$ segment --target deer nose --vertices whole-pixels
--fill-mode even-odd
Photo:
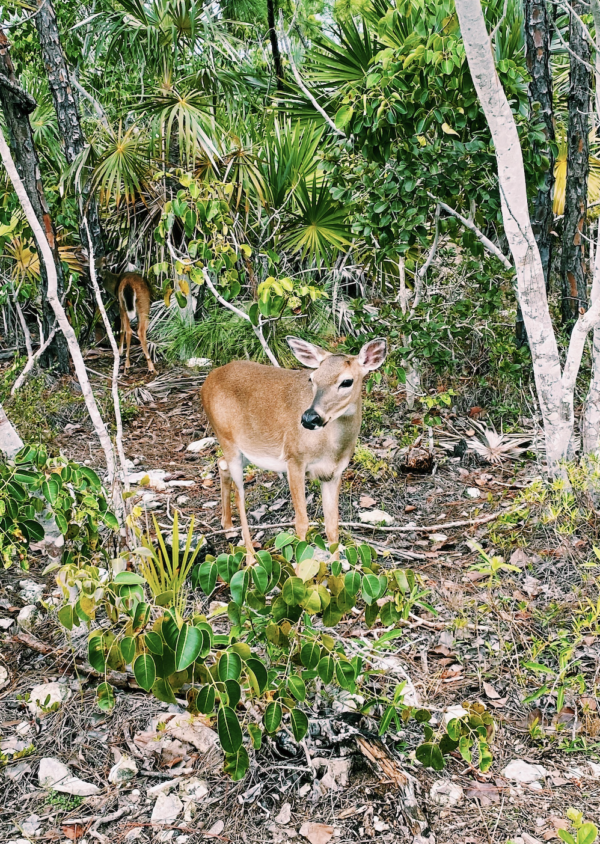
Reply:
[[[324,423],[323,420],[317,412],[312,408],[310,408],[304,412],[301,418],[301,423],[306,429],[313,430],[323,427]]]

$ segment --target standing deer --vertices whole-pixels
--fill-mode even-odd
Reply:
[[[130,368],[130,347],[132,334],[131,321],[138,319],[138,335],[150,372],[156,371],[148,351],[146,336],[148,326],[151,300],[150,290],[146,280],[137,272],[125,272],[118,275],[105,269],[105,258],[100,261],[98,269],[106,290],[119,302],[121,326],[120,339],[120,352],[122,356],[125,337],[127,342],[127,350],[125,366],[125,372]]]
[[[201,391],[202,403],[224,454],[218,463],[221,483],[222,525],[225,530],[232,529],[231,492],[233,484],[247,553],[251,557],[253,547],[245,510],[243,470],[245,464],[251,463],[265,470],[287,472],[292,501],[295,512],[295,530],[300,539],[305,539],[308,527],[305,493],[305,475],[321,480],[325,528],[329,543],[339,542],[339,495],[342,474],[353,454],[361,425],[362,405],[362,383],[366,375],[381,366],[386,356],[386,340],[378,339],[366,343],[357,356],[330,353],[315,345],[294,337],[286,338],[297,360],[314,371],[309,376],[306,370],[286,370],[247,361],[235,361],[215,370],[208,375]]]

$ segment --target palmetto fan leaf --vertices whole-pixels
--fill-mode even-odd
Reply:
[[[297,121],[293,128],[289,120],[280,124],[276,120],[272,132],[267,135],[261,151],[262,162],[260,168],[266,186],[268,205],[275,210],[281,208],[288,200],[290,190],[294,190],[301,180],[307,180],[316,173],[318,162],[316,154],[323,135],[323,128],[311,124],[304,126]]]
[[[297,211],[289,224],[283,237],[283,245],[293,253],[301,253],[302,260],[307,258],[317,266],[324,264],[330,265],[342,248],[349,245],[350,229],[346,222],[346,211],[332,200],[327,183],[319,185],[315,173],[310,189],[304,179],[299,182],[294,195]]]
[[[133,124],[125,133],[121,123],[116,131],[102,131],[99,141],[94,147],[95,161],[89,156],[92,169],[92,188],[99,193],[100,202],[105,205],[114,203],[117,208],[123,202],[132,206],[137,197],[144,192],[149,179],[149,147],[147,134],[143,128]]]
[[[554,170],[555,181],[553,195],[553,213],[558,216],[564,213],[567,171],[567,142],[563,135],[558,144],[558,153],[555,161]],[[600,159],[590,154],[589,160],[588,195],[588,205],[600,200]],[[595,134],[591,132],[590,139],[591,144],[595,139]]]
[[[181,92],[175,87],[163,87],[160,92],[148,96],[139,109],[152,116],[150,152],[159,159],[164,153],[168,162],[173,144],[177,144],[180,160],[186,166],[192,165],[197,157],[207,157],[212,161],[219,157],[218,142],[215,136],[215,126],[212,116],[208,110],[207,98],[198,91]]]

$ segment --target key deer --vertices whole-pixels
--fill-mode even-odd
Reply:
[[[235,361],[215,370],[208,375],[201,392],[202,403],[224,454],[218,463],[221,483],[222,525],[227,530],[232,529],[231,491],[234,487],[247,554],[251,557],[253,547],[245,510],[243,475],[244,465],[251,463],[265,470],[287,473],[295,517],[296,534],[305,540],[308,524],[305,494],[305,476],[321,481],[325,527],[328,543],[337,543],[339,535],[339,494],[342,475],[353,454],[361,425],[363,379],[382,365],[386,356],[386,340],[378,339],[367,342],[356,356],[332,353],[298,338],[288,337],[287,341],[298,361],[314,371],[281,369],[248,361]]]
[[[107,291],[118,300],[121,324],[120,341],[120,354],[123,354],[124,342],[126,337],[127,350],[125,365],[125,372],[130,368],[130,349],[132,333],[131,323],[137,316],[138,322],[138,335],[143,352],[147,362],[149,372],[156,371],[148,350],[146,335],[148,327],[151,301],[151,296],[149,286],[143,276],[136,272],[126,272],[119,274],[108,271],[105,267],[103,258],[98,269],[99,274]]]

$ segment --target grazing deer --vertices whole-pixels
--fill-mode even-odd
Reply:
[[[298,338],[287,337],[287,341],[299,362],[314,370],[310,375],[304,370],[285,370],[248,361],[235,361],[215,370],[208,375],[201,391],[203,405],[224,454],[218,463],[221,483],[222,525],[226,530],[232,529],[231,492],[233,484],[247,553],[251,557],[253,548],[245,510],[243,476],[244,464],[251,463],[262,469],[287,473],[295,517],[296,534],[305,540],[308,527],[305,493],[305,475],[321,480],[325,528],[329,543],[337,543],[339,534],[339,495],[342,474],[353,454],[361,425],[362,405],[361,390],[365,375],[381,366],[386,357],[386,340],[378,339],[366,343],[357,356],[330,353]]]
[[[148,351],[146,336],[148,326],[151,300],[150,290],[146,280],[137,272],[126,272],[118,274],[108,271],[105,267],[106,258],[102,258],[98,270],[107,291],[116,298],[119,304],[121,325],[120,340],[120,352],[122,356],[125,337],[127,342],[127,350],[125,366],[125,372],[130,368],[130,348],[132,332],[131,323],[137,316],[138,322],[138,335],[150,372],[156,371]]]

